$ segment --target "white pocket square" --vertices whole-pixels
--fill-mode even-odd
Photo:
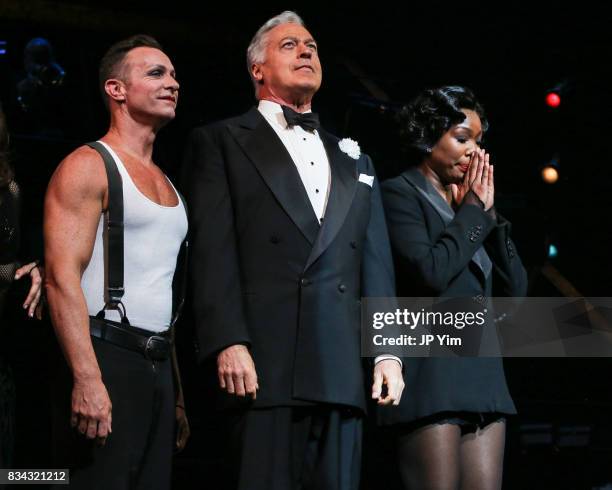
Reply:
[[[374,178],[374,176],[371,176],[366,174],[360,173],[358,181],[366,184],[371,187],[373,186]]]

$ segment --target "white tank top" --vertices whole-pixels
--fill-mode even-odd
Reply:
[[[150,200],[138,190],[118,156],[106,143],[100,142],[105,146],[115,160],[123,182],[124,218],[124,285],[125,293],[122,300],[131,325],[155,332],[161,332],[169,329],[172,313],[172,281],[181,244],[186,235],[188,226],[186,211],[177,193],[178,205],[170,207],[160,205]],[[103,237],[104,215],[100,216],[92,257],[83,274],[81,283],[90,315],[96,315],[104,306],[104,278],[105,274]],[[119,312],[111,309],[106,311],[106,319],[120,321]]]

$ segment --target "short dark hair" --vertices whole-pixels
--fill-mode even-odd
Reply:
[[[13,180],[13,172],[11,167],[9,164],[8,154],[9,138],[8,130],[5,117],[0,105],[0,189],[5,187]]]
[[[113,44],[107,51],[100,61],[99,70],[99,87],[105,104],[108,109],[108,98],[104,88],[106,81],[113,78],[117,78],[122,64],[129,51],[139,47],[148,47],[157,49],[163,51],[162,47],[158,41],[149,35],[138,34]]]
[[[422,156],[430,152],[432,148],[443,135],[447,131],[454,125],[462,122],[466,118],[461,109],[473,110],[480,117],[483,133],[487,131],[488,124],[483,107],[469,88],[458,86],[443,86],[438,88],[425,90],[409,103],[400,114],[401,127],[400,132],[402,139],[406,145],[416,151]]]

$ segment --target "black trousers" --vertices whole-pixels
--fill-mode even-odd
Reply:
[[[362,413],[353,409],[331,405],[327,406],[318,405],[310,407],[278,407],[263,409],[254,409],[231,415],[228,419],[230,423],[230,452],[227,471],[229,487],[240,490],[358,490],[361,469]]]
[[[148,360],[141,354],[127,350],[96,338],[91,339],[102,374],[102,378],[112,402],[112,432],[102,448],[87,439],[70,427],[70,411],[72,378],[65,362],[59,374],[54,406],[54,453],[56,457],[55,468],[70,468],[70,489],[95,490],[166,490],[170,489],[175,420],[175,399],[171,366],[171,360],[157,361]],[[56,486],[62,490],[66,486]]]

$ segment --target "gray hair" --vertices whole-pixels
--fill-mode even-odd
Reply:
[[[287,10],[265,22],[257,31],[251,41],[247,49],[247,69],[255,87],[257,93],[257,83],[254,79],[251,72],[251,66],[255,63],[262,64],[265,60],[265,52],[267,45],[267,35],[272,29],[281,24],[292,23],[304,26],[304,22],[298,14],[292,11]]]

